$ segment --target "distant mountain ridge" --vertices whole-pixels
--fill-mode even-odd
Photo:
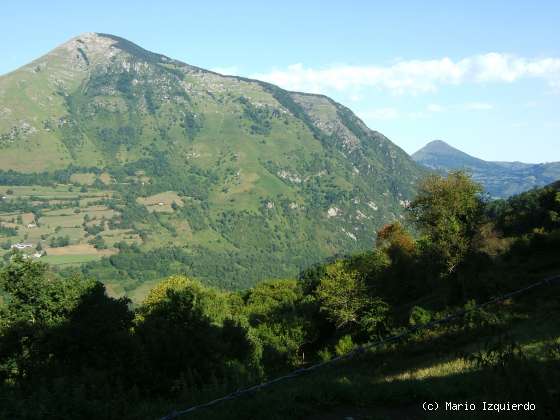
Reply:
[[[535,187],[542,187],[560,179],[560,162],[533,164],[518,162],[505,162],[487,161],[474,157],[455,148],[441,140],[436,140],[429,143],[411,156],[413,160],[433,170],[445,172],[452,170],[464,169],[471,173],[474,179],[482,184],[488,193],[495,198],[505,198],[531,189]]]

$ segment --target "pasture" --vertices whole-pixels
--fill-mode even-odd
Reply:
[[[138,243],[142,240],[134,230],[115,228],[111,229],[109,221],[118,221],[120,216],[118,211],[101,204],[103,199],[115,198],[114,191],[100,190],[72,185],[57,184],[53,186],[0,186],[0,226],[6,229],[0,229],[0,257],[6,256],[15,244],[29,244],[22,252],[58,266],[75,265],[99,259],[118,252],[114,244],[122,242],[129,244]],[[93,183],[90,174],[75,174],[75,182],[86,184]],[[90,243],[97,235],[105,241],[103,246]],[[109,182],[110,178],[104,177],[104,181]]]

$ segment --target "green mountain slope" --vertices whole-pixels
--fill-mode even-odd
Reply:
[[[5,177],[13,185],[30,185],[31,173],[45,172],[60,182],[79,182],[80,177],[93,177],[97,190],[110,192],[111,199],[103,203],[115,212],[110,226],[105,224],[106,231],[128,229],[142,238],[138,246],[84,268],[90,274],[106,280],[115,274],[129,279],[128,292],[142,282],[173,271],[186,271],[212,282],[231,287],[246,287],[261,278],[287,275],[329,256],[372,247],[376,228],[399,217],[422,170],[405,153],[381,134],[371,130],[349,110],[325,96],[289,92],[263,82],[217,74],[147,51],[130,42],[111,35],[87,33],[70,40],[39,59],[0,78],[0,168],[17,172]]]
[[[415,161],[429,168],[446,172],[455,169],[465,169],[472,173],[473,178],[482,184],[491,196],[499,198],[504,198],[521,193],[535,187],[542,187],[560,178],[560,162],[537,164],[529,164],[518,162],[497,162],[485,161],[469,155],[455,148],[440,140],[430,142],[411,156]]]

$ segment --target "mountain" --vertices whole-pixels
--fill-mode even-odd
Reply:
[[[431,169],[446,172],[452,170],[463,169],[471,172],[474,179],[482,184],[488,193],[494,198],[505,198],[526,191],[535,187],[541,187],[560,179],[560,162],[537,164],[530,164],[518,162],[499,162],[485,161],[469,155],[440,140],[436,140],[429,143],[410,157],[417,162]]]
[[[142,282],[182,270],[215,284],[232,288],[245,287],[262,278],[290,275],[329,256],[371,248],[378,227],[401,216],[404,205],[411,198],[417,178],[425,172],[407,154],[381,134],[370,129],[347,108],[325,96],[290,92],[260,81],[221,75],[148,51],[124,39],[108,34],[86,33],[72,39],[42,57],[0,78],[0,186],[18,186],[0,202],[0,219],[18,231],[15,239],[46,243],[49,262],[64,264],[83,262],[76,256],[86,248],[92,259],[105,258],[84,265],[84,272],[107,281],[118,273],[124,283],[113,287],[128,293]],[[14,211],[27,212],[41,229],[41,235],[14,221]],[[23,189],[37,184],[41,189]]]

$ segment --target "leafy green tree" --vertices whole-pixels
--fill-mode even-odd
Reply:
[[[129,309],[130,300],[126,298],[112,298],[107,296],[104,285],[98,282],[82,279],[77,282],[83,282],[85,287],[81,288],[73,309],[69,313],[65,321],[55,329],[51,330],[42,343],[44,357],[55,366],[50,368],[55,370],[59,375],[70,376],[78,372],[82,373],[88,370],[94,370],[98,372],[98,378],[88,378],[86,374],[82,380],[87,384],[98,385],[98,381],[117,383],[129,383],[134,381],[131,374],[133,370],[132,361],[139,358],[139,349],[135,347],[130,331],[132,326],[133,314]]]
[[[99,235],[96,235],[95,237],[88,241],[88,243],[92,245],[97,249],[106,249],[107,247],[107,245],[103,237]]]
[[[410,310],[409,320],[409,324],[412,326],[422,325],[426,324],[431,321],[432,317],[431,312],[419,306],[415,306]]]
[[[490,217],[495,220],[497,226],[504,234],[509,236],[522,234],[531,232],[535,229],[543,229],[546,231],[551,231],[560,227],[560,181],[544,188],[532,190],[512,197],[506,200],[498,200],[487,205],[487,212]]]
[[[0,290],[5,297],[7,302],[2,326],[0,348],[0,373],[8,377],[31,378],[48,361],[54,359],[50,344],[57,340],[47,332],[61,327],[68,319],[79,303],[80,297],[97,283],[77,277],[60,278],[48,269],[48,265],[23,258],[21,254],[15,254],[10,262],[0,273]]]
[[[137,318],[140,319],[148,315],[156,308],[168,299],[169,295],[176,292],[188,291],[197,297],[194,303],[195,307],[208,317],[213,324],[221,325],[226,318],[233,318],[233,313],[229,304],[229,294],[204,285],[198,280],[182,275],[174,275],[163,280],[151,289],[137,312]]]
[[[49,242],[50,247],[64,247],[69,245],[70,241],[69,236],[65,236],[51,237],[50,244]]]
[[[335,350],[335,354],[339,356],[350,352],[355,346],[351,336],[349,335],[344,335],[344,336],[340,338],[338,342],[336,344],[334,350]]]
[[[377,233],[377,251],[385,255],[389,262],[377,276],[376,282],[379,290],[391,304],[397,304],[405,300],[417,298],[426,292],[426,277],[433,276],[432,271],[428,274],[422,264],[421,254],[418,243],[406,229],[398,221],[384,226]]]
[[[432,175],[425,178],[420,182],[417,196],[410,205],[410,214],[413,221],[425,236],[433,257],[440,262],[444,274],[452,274],[471,248],[473,240],[483,218],[484,202],[482,196],[482,186],[472,181],[470,177],[461,171],[448,173],[447,177]]]
[[[316,292],[318,298],[320,302],[321,311],[325,313],[328,319],[338,328],[343,328],[353,323],[358,323],[360,312],[366,307],[367,303],[366,287],[360,275],[357,271],[348,271],[342,261],[338,261],[328,266],[324,275],[321,280]]]
[[[239,367],[253,355],[253,346],[244,328],[227,314],[227,296],[215,290],[202,286],[199,282],[183,276],[174,276],[165,280],[153,289],[138,310],[134,323],[134,334],[143,350],[142,363],[145,368],[141,373],[143,386],[157,393],[167,393],[172,387],[179,391],[208,382],[210,377],[219,378],[226,381],[232,376],[237,377],[240,373]]]
[[[359,271],[347,268],[344,261],[338,261],[327,266],[316,292],[317,297],[320,303],[320,309],[337,329],[349,329],[356,327],[371,334],[384,319],[388,310],[388,305],[380,298],[373,295],[366,285],[362,275]]]
[[[33,324],[52,324],[63,320],[74,307],[77,299],[84,287],[88,287],[88,282],[78,281],[73,278],[58,278],[48,269],[48,265],[23,258],[21,254],[14,254],[11,263],[0,272],[0,287],[8,296],[8,302],[7,307],[10,314],[10,319],[14,321],[24,321]]]
[[[295,280],[276,280],[262,282],[247,292],[244,298],[245,302],[244,314],[247,318],[252,332],[258,340],[262,350],[262,358],[264,366],[269,370],[277,370],[282,367],[300,365],[305,359],[306,347],[315,341],[318,333],[313,315],[316,311],[316,305],[311,296],[305,296],[300,283]]]

